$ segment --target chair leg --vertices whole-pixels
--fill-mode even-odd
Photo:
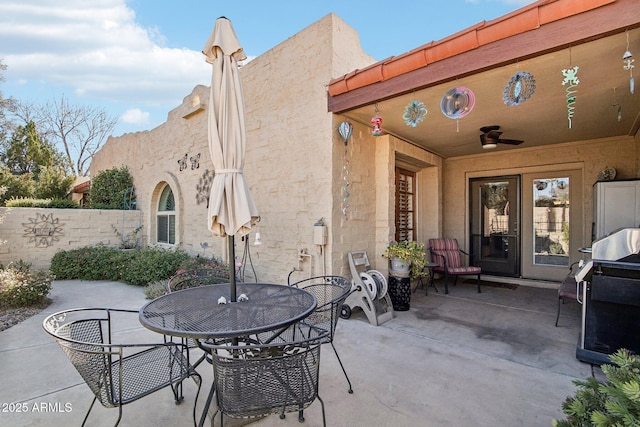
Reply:
[[[560,313],[560,309],[562,301],[563,301],[562,297],[559,297],[558,299],[558,303],[557,314],[555,324],[556,328],[558,325],[559,317]]]
[[[87,412],[83,421],[82,426],[84,427],[91,411],[97,399],[95,396]]]
[[[481,287],[480,282],[481,284],[480,274],[478,274],[477,281],[477,292],[480,293],[481,293]]]
[[[445,278],[445,294],[448,294],[448,274],[446,270],[445,270],[444,274]]]
[[[341,367],[349,386],[348,391],[348,393],[352,394],[353,392],[352,386],[349,378],[344,367],[342,362],[334,345],[332,339],[330,342],[332,347]]]
[[[323,427],[327,427],[326,426],[325,409],[323,400],[321,398],[318,393],[317,398],[321,404],[322,415],[323,421]]]

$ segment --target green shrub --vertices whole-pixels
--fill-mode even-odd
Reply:
[[[50,269],[57,279],[62,280],[78,279],[87,280],[105,280],[120,281],[134,285],[143,286],[161,280],[170,278],[182,266],[188,264],[190,257],[185,251],[156,248],[148,248],[132,251],[122,251],[116,248],[101,246],[91,246],[77,249],[57,252],[52,259]]]
[[[72,200],[68,199],[52,199],[47,207],[49,208],[68,209],[76,209],[80,208],[80,205]]]
[[[24,263],[13,264],[13,263],[0,271],[0,306],[5,307],[22,307],[37,304],[43,302],[48,295],[51,289],[51,285],[54,278],[49,272],[43,271],[31,271],[29,265]]]
[[[147,299],[154,299],[166,294],[168,288],[168,284],[170,279],[165,279],[150,283],[144,287],[144,294]]]
[[[8,207],[27,207],[50,208],[79,208],[79,205],[73,201],[68,199],[40,199],[21,197],[7,200],[5,205]]]
[[[87,247],[64,251],[59,251],[53,257],[51,263],[50,270],[58,280],[68,280],[72,279],[91,280],[121,280],[121,273],[127,265],[130,254],[121,252],[114,248],[103,246],[89,246]]]
[[[585,381],[575,380],[574,383],[578,389],[573,397],[568,397],[562,404],[563,413],[568,416],[566,420],[554,420],[553,425],[559,427],[596,426],[635,426],[640,425],[640,356],[631,354],[624,348],[609,356],[612,364],[604,364],[601,368],[607,379],[606,383],[602,383],[591,377]]]
[[[171,277],[179,268],[182,263],[189,259],[189,255],[185,252],[181,250],[174,250],[159,248],[145,248],[141,250],[131,252],[132,257],[127,267],[123,272],[121,280],[127,283],[140,286],[144,286],[153,282]]]
[[[6,201],[6,207],[35,207],[42,208],[46,207],[52,201],[49,199],[38,199],[27,197],[16,197],[18,198],[13,198]]]

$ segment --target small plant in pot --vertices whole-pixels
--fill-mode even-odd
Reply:
[[[426,275],[424,269],[426,262],[426,253],[424,243],[419,243],[415,241],[406,241],[398,242],[393,241],[386,249],[382,256],[389,259],[393,270],[395,264],[398,260],[410,266],[410,276],[412,280]]]

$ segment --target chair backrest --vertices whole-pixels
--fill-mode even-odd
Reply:
[[[445,264],[441,267],[445,268],[461,267],[462,265],[461,255],[458,244],[456,239],[446,238],[440,239],[429,239],[429,244],[432,260],[434,262],[442,263],[443,260]]]
[[[351,281],[345,277],[339,276],[318,276],[299,281],[289,285],[303,289],[313,294],[317,300],[317,306],[313,313],[302,321],[303,322],[330,332],[328,338],[332,340],[338,321],[341,308],[344,302],[351,290]]]
[[[217,401],[219,410],[224,414],[232,418],[253,418],[271,414],[300,411],[311,405],[318,395],[319,368],[321,343],[317,340],[309,340],[281,345],[251,345],[242,347],[224,346],[213,346],[212,360]]]
[[[229,271],[225,268],[203,268],[201,269],[185,270],[171,277],[168,283],[168,293],[179,290],[207,285],[225,283],[229,283]]]
[[[70,361],[102,405],[106,407],[114,407],[118,391],[114,387],[114,380],[111,368],[113,360],[120,356],[120,349],[110,346],[110,315],[107,310],[97,309],[72,309],[48,317],[43,324],[44,329],[53,336]]]

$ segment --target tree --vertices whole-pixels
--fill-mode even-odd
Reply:
[[[133,179],[130,174],[127,165],[102,171],[92,178],[90,194],[90,200],[91,208],[100,209],[127,209],[124,205],[125,196],[133,187]]]
[[[39,136],[34,122],[30,121],[24,126],[18,126],[13,133],[11,139],[7,140],[1,145],[0,152],[0,160],[5,167],[14,175],[33,174],[36,181],[38,177],[41,168],[50,167],[67,170],[65,157],[51,144]]]
[[[7,117],[6,112],[11,111],[12,108],[15,102],[14,98],[4,98],[0,90],[0,142],[4,141],[11,131],[12,127],[12,123]],[[3,73],[7,68],[0,58],[0,83],[4,82],[5,79]]]
[[[26,123],[33,121],[42,133],[43,138],[50,140],[63,149],[65,157],[74,176],[86,176],[93,155],[100,149],[117,124],[117,118],[111,116],[101,107],[71,105],[63,96],[59,101],[48,102],[43,106],[38,107],[27,103],[20,102],[13,109],[14,114]]]

